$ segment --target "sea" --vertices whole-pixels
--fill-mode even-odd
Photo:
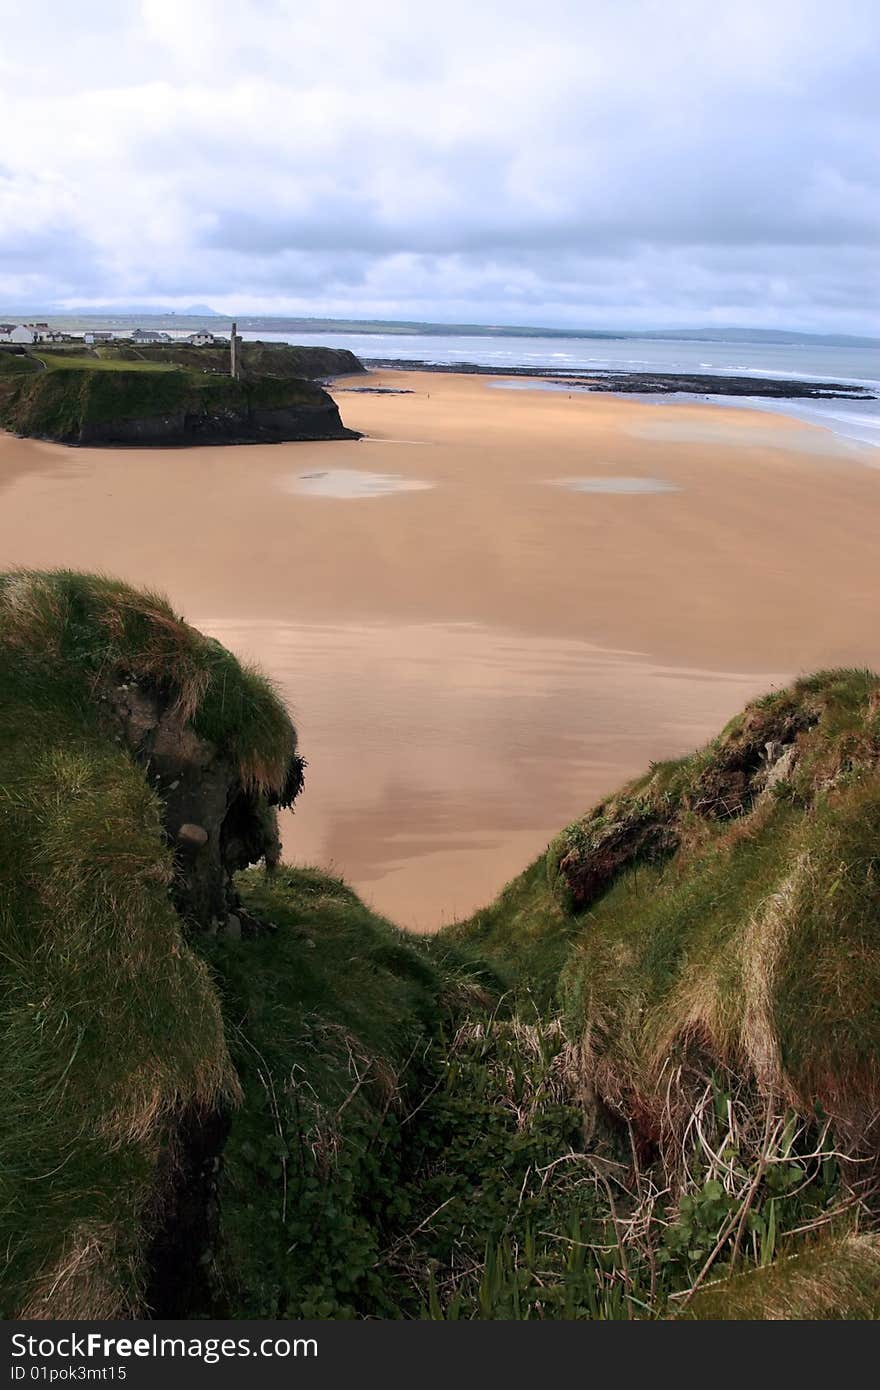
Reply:
[[[241,334],[246,339],[346,348],[363,360],[400,360],[447,366],[465,364],[501,371],[517,367],[540,369],[563,375],[606,370],[618,373],[686,373],[844,383],[863,388],[876,398],[867,400],[773,400],[761,397],[732,397],[709,394],[695,398],[726,406],[778,412],[829,428],[841,437],[880,448],[880,348],[802,343],[785,344],[762,341],[716,341],[629,337],[618,339],[500,335],[441,335],[430,333],[277,332],[262,330]],[[535,379],[514,378],[502,385],[514,389],[569,390],[573,388]],[[644,396],[639,399],[687,400],[695,397]],[[486,385],[497,386],[503,383],[493,380]]]

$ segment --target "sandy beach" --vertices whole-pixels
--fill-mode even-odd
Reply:
[[[875,452],[780,415],[691,404],[652,405],[607,396],[504,389],[478,376],[385,372],[335,383],[344,423],[366,433],[362,441],[170,450],[78,450],[0,435],[0,566],[65,566],[110,572],[164,590],[188,618],[273,675],[294,708],[309,766],[305,795],[284,828],[287,858],[335,866],[371,903],[404,924],[426,931],[491,899],[564,823],[652,760],[683,753],[709,736],[750,697],[801,672],[831,665],[880,665],[878,613],[880,481]]]

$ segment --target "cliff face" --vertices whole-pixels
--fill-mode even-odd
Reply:
[[[176,369],[56,366],[33,374],[0,373],[0,425],[19,434],[77,445],[133,445],[144,446],[271,442],[357,438],[357,433],[344,428],[334,399],[316,383],[291,377],[267,377],[237,381],[227,377]]]

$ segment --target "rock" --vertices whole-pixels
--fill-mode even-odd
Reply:
[[[796,746],[792,744],[779,754],[773,761],[767,772],[764,790],[768,790],[788,779],[796,759]]]
[[[209,834],[205,828],[194,823],[184,823],[179,827],[176,837],[179,843],[187,847],[200,848],[208,842]]]
[[[283,787],[268,798],[243,785],[234,760],[198,734],[169,693],[144,681],[120,680],[118,676],[99,691],[109,697],[104,707],[116,739],[126,743],[160,797],[163,826],[167,839],[178,851],[171,891],[176,908],[191,926],[209,934],[226,934],[230,914],[236,917],[240,935],[257,935],[261,925],[242,912],[234,881],[235,872],[255,862],[277,863],[281,850],[274,805],[291,803],[302,786],[302,760],[292,752]]]
[[[241,940],[242,928],[240,919],[235,913],[230,913],[227,918],[224,934],[228,939],[235,940]]]

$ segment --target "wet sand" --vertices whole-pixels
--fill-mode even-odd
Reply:
[[[293,705],[309,764],[306,793],[284,829],[287,858],[332,865],[381,910],[409,925],[428,930],[487,901],[570,819],[653,759],[680,754],[711,735],[747,698],[800,672],[834,664],[880,665],[878,624],[880,481],[875,452],[782,416],[697,405],[649,405],[605,396],[493,390],[479,377],[382,371],[369,384],[410,389],[406,395],[337,394],[344,420],[369,436],[358,442],[170,450],[77,450],[0,435],[0,563],[99,569],[165,590],[188,618],[269,670]]]

